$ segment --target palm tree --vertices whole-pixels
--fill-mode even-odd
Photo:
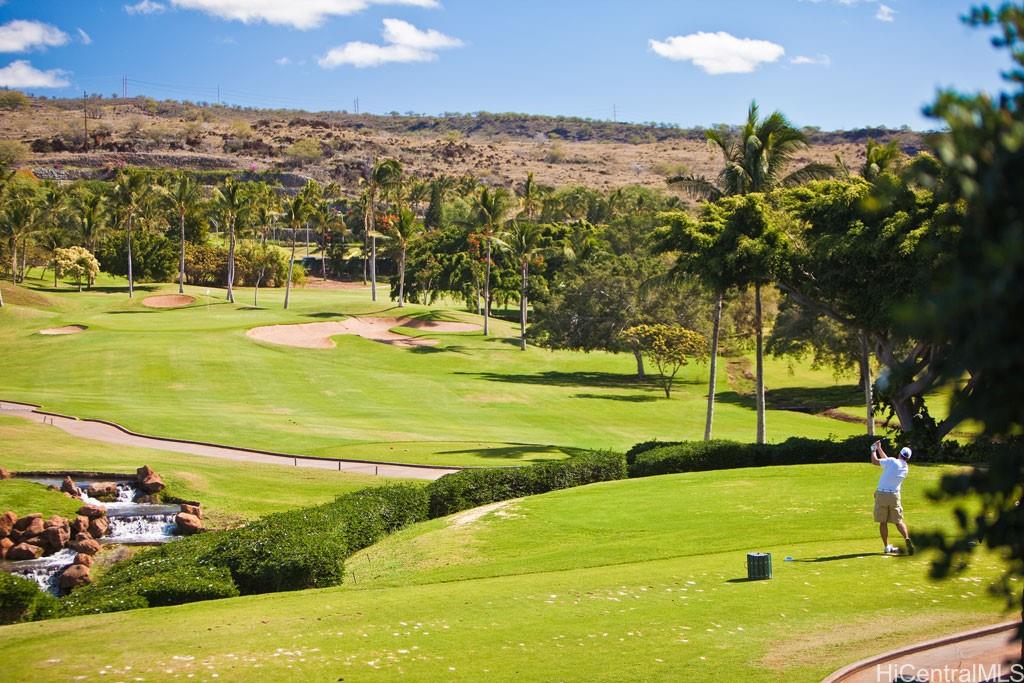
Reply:
[[[767,192],[779,186],[792,186],[835,175],[837,169],[829,164],[811,163],[795,170],[789,170],[794,156],[808,146],[807,136],[791,124],[781,112],[776,111],[761,120],[756,102],[751,102],[745,123],[736,131],[718,129],[707,131],[706,136],[710,147],[720,152],[724,165],[714,182],[702,176],[678,176],[668,179],[668,183],[679,186],[695,197],[711,201],[727,196]],[[764,443],[766,437],[763,362],[763,335],[760,286],[755,286],[755,323],[757,342],[756,367],[757,443]],[[711,439],[716,379],[718,342],[724,290],[719,289],[714,312],[709,388],[705,440]]]
[[[373,168],[370,181],[369,208],[369,228],[363,227],[370,239],[371,253],[370,273],[371,277],[371,299],[376,302],[376,281],[377,239],[380,235],[375,229],[374,213],[376,209],[375,197],[378,191],[385,197],[392,196],[395,206],[399,203],[403,185],[403,173],[401,165],[396,159],[386,159],[377,163]]]
[[[320,237],[322,254],[321,262],[322,272],[322,279],[326,282],[327,247],[332,234],[344,235],[348,230],[342,214],[335,206],[335,196],[329,185],[324,192],[324,196],[315,201],[310,207],[309,216],[309,224]]]
[[[258,235],[260,248],[264,250],[259,261],[260,267],[254,285],[254,307],[258,305],[258,289],[266,272],[267,265],[270,259],[267,243],[268,231],[272,230],[280,214],[280,205],[275,191],[265,183],[259,183],[254,190],[252,209],[255,222],[259,229]]]
[[[535,223],[514,221],[503,237],[505,247],[516,262],[519,268],[521,280],[520,299],[520,344],[521,350],[526,351],[526,338],[529,266],[545,250],[543,246],[544,231],[542,227]]]
[[[27,186],[11,186],[4,189],[2,205],[0,209],[0,230],[3,236],[7,238],[11,251],[11,278],[14,283],[18,283],[18,242],[24,243],[29,235],[40,227],[44,213],[39,195],[35,189]]]
[[[229,238],[227,288],[227,300],[234,304],[233,287],[235,271],[236,229],[242,229],[244,224],[248,219],[248,215],[251,204],[249,193],[246,185],[234,182],[228,177],[223,186],[214,190],[212,210],[220,219],[223,225],[227,229]]]
[[[186,216],[200,209],[203,203],[201,186],[190,175],[182,173],[177,175],[174,184],[170,187],[158,186],[158,190],[163,197],[167,207],[178,220],[179,228],[179,293],[184,293],[183,285],[185,274],[185,222]]]
[[[83,244],[91,253],[95,253],[97,243],[100,237],[105,233],[107,226],[107,199],[103,194],[92,192],[85,188],[80,188],[72,196],[70,204],[70,214],[73,226]]]
[[[491,293],[490,288],[492,260],[492,246],[507,221],[508,216],[513,207],[512,195],[504,188],[490,189],[482,186],[472,199],[473,217],[473,224],[478,228],[478,232],[485,246],[484,304],[484,323],[483,332],[485,336],[489,334],[489,322],[491,303]]]
[[[127,268],[129,291],[129,298],[133,297],[134,285],[132,265],[132,242],[133,224],[135,220],[146,207],[152,196],[152,187],[145,175],[141,172],[136,170],[123,170],[118,172],[114,187],[110,198],[115,210],[126,230],[127,244]]]
[[[543,207],[544,198],[548,193],[548,189],[539,185],[535,182],[533,173],[529,172],[519,195],[523,212],[529,221],[535,221]]]
[[[406,259],[409,246],[415,242],[424,229],[423,224],[417,220],[416,216],[412,209],[403,207],[399,212],[395,220],[390,221],[386,229],[386,234],[391,238],[394,251],[398,253],[399,261],[399,288],[398,307],[404,307],[404,289],[406,270]]]
[[[283,308],[287,309],[289,304],[290,290],[292,280],[296,248],[296,238],[299,231],[307,219],[309,211],[306,193],[302,192],[285,201],[282,206],[282,213],[284,220],[291,232],[291,250],[286,285],[286,291]]]

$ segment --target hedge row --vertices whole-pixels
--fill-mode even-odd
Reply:
[[[464,470],[449,474],[433,482],[428,487],[431,518],[439,517],[493,502],[526,496],[603,481],[622,479],[627,476],[626,460],[622,454],[607,452],[596,452],[579,455],[559,462],[543,463],[527,467]]]
[[[320,506],[269,515],[238,529],[204,533],[143,552],[114,566],[95,583],[77,590],[63,600],[63,612],[68,615],[116,611],[151,606],[160,606],[243,595],[330,586],[342,583],[344,558],[404,526],[427,519],[428,497],[425,488],[411,485],[391,485],[357,491]]]
[[[5,572],[0,571],[0,625],[39,620],[55,616],[59,609],[59,602],[55,597],[40,590],[34,581]]]

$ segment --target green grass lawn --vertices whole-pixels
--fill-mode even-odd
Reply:
[[[52,515],[57,515],[73,519],[77,510],[81,505],[80,501],[69,498],[61,493],[52,491],[41,485],[30,481],[12,479],[8,480],[0,480],[0,513],[7,511],[13,511],[20,517],[33,513],[42,513],[45,519]]]
[[[425,315],[480,321],[474,316],[454,308],[410,306],[401,311],[387,301],[371,302],[368,290],[296,290],[290,311],[281,310],[282,290],[261,290],[259,309],[251,306],[251,290],[239,289],[236,306],[224,302],[222,290],[187,288],[198,302],[184,309],[158,310],[143,307],[140,300],[151,293],[177,291],[173,286],[142,285],[130,301],[120,280],[104,277],[93,292],[52,291],[52,282],[30,280],[31,289],[18,288],[17,304],[0,309],[0,344],[4,349],[0,397],[43,404],[49,409],[78,416],[111,419],[139,432],[307,454],[437,464],[470,465],[512,464],[562,457],[573,448],[625,448],[640,440],[701,438],[703,432],[707,368],[696,364],[682,370],[672,400],[665,400],[655,383],[636,381],[632,356],[517,349],[513,325],[495,320],[493,336],[409,331],[442,340],[437,348],[399,349],[348,335],[335,338],[337,349],[300,349],[257,343],[244,334],[251,326],[326,321],[346,314]],[[861,431],[858,425],[787,410],[770,410],[767,433],[774,442],[795,435],[812,437],[845,436]],[[724,384],[715,424],[716,437],[752,441],[756,430],[752,401]],[[794,380],[786,362],[768,362],[768,388],[796,382],[814,390],[836,384],[830,373],[805,371]],[[89,326],[81,335],[42,337],[38,329],[68,324]]]
[[[134,473],[137,467],[147,463],[163,477],[170,495],[203,503],[207,525],[216,527],[229,525],[274,512],[326,502],[341,494],[387,481],[377,477],[349,473],[215,459],[97,442],[73,437],[53,427],[29,422],[19,418],[0,415],[0,442],[3,446],[0,465],[11,470],[54,471],[68,470]],[[21,514],[43,510],[28,510],[14,498],[9,499],[0,485],[0,511],[12,509]],[[25,485],[34,495],[67,499],[36,484],[17,482]],[[72,502],[70,510],[74,511],[80,504]]]
[[[1001,603],[986,594],[985,585],[996,570],[996,560],[982,555],[975,571],[959,579],[937,584],[926,579],[928,557],[883,557],[869,510],[877,469],[846,464],[697,473],[599,484],[521,500],[465,524],[463,514],[413,527],[348,560],[350,583],[339,588],[243,598],[0,628],[9,677],[42,681],[87,677],[226,680],[423,681],[681,680],[814,681],[847,662],[909,642],[1001,619]],[[949,511],[927,503],[924,494],[944,470],[915,466],[906,485],[905,504],[912,529],[949,523]],[[774,580],[744,582],[746,551],[773,552]]]

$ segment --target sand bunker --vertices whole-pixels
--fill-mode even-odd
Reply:
[[[439,340],[411,337],[389,331],[395,327],[405,327],[443,332],[462,332],[479,331],[479,326],[467,323],[400,318],[353,317],[339,321],[258,327],[249,330],[246,335],[257,340],[275,344],[306,348],[323,349],[336,347],[331,336],[346,334],[354,334],[373,341],[406,347],[434,346]]]
[[[83,325],[70,325],[56,328],[49,328],[38,331],[40,335],[65,335],[81,333],[87,329],[87,327]]]
[[[161,295],[151,296],[143,299],[142,304],[147,307],[160,309],[184,307],[195,302],[195,298],[191,296],[178,294],[172,295]]]

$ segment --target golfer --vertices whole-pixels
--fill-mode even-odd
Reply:
[[[871,448],[871,463],[882,468],[882,472],[874,498],[874,520],[879,523],[879,529],[885,553],[898,553],[900,549],[888,543],[888,524],[892,522],[904,538],[908,555],[914,555],[915,549],[910,537],[907,526],[904,520],[901,499],[901,486],[909,471],[909,461],[913,455],[910,447],[902,447],[898,458],[888,457],[883,448],[880,441],[876,441]]]

